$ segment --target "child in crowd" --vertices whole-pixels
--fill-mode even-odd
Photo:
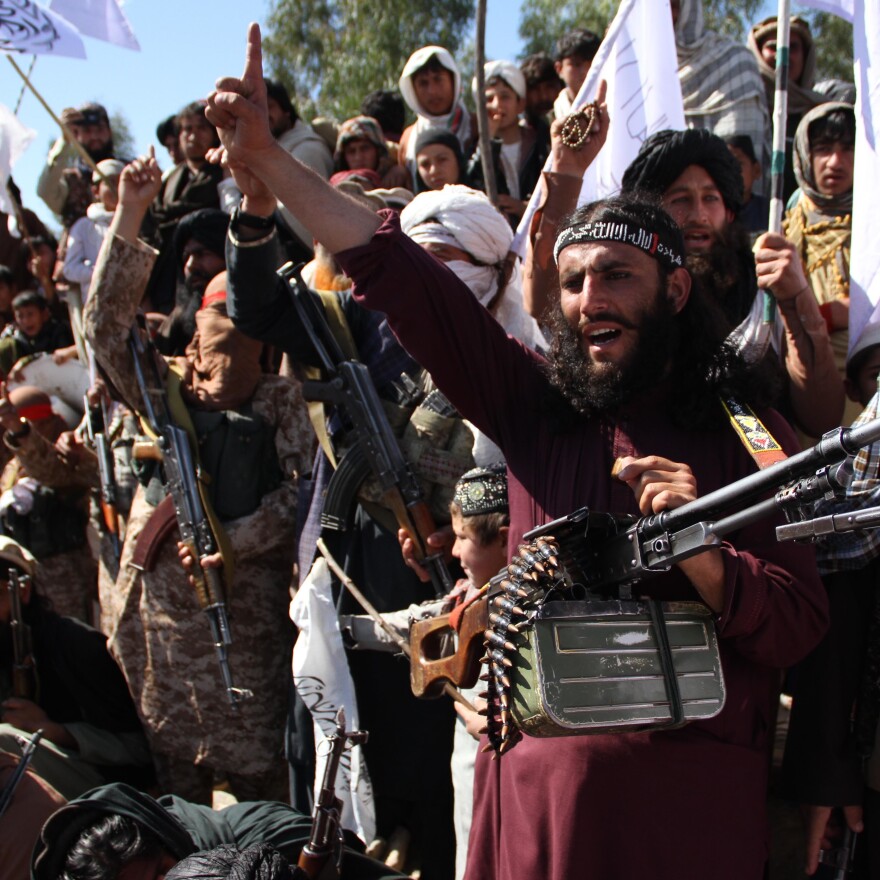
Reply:
[[[92,175],[93,192],[96,199],[88,208],[85,216],[76,221],[70,229],[63,267],[63,274],[67,281],[80,286],[84,300],[87,296],[95,261],[118,202],[118,182],[125,163],[114,159],[106,159],[97,164],[97,171]]]
[[[525,109],[527,88],[525,76],[518,66],[511,62],[502,60],[487,63],[484,67],[484,98],[487,106],[490,135],[492,139],[492,156],[498,195],[496,204],[515,228],[523,214],[528,199],[538,182],[549,151],[549,138],[539,138],[536,129],[519,118]],[[474,187],[485,191],[480,150],[476,149],[468,168],[468,175]],[[473,82],[474,99],[478,102],[477,83],[475,78]]]
[[[463,151],[457,137],[450,132],[440,129],[428,129],[420,134],[415,145],[415,162],[416,170],[413,189],[416,194],[429,190],[441,190],[448,184],[468,184],[468,179]]]
[[[437,46],[426,46],[416,51],[407,61],[399,81],[399,88],[406,103],[417,116],[416,122],[405,130],[401,137],[398,158],[415,179],[415,147],[419,135],[426,130],[436,128],[449,131],[457,137],[463,151],[468,154],[473,145],[476,129],[469,112],[460,98],[461,78],[459,71],[450,53],[444,48]]]
[[[465,575],[447,596],[406,610],[382,615],[405,639],[408,635],[411,619],[426,619],[446,613],[459,605],[475,599],[483,586],[507,564],[507,548],[510,517],[507,496],[507,469],[502,461],[469,470],[457,482],[450,507],[451,524],[455,539],[451,553],[460,563]],[[472,812],[474,763],[478,747],[479,729],[485,725],[485,718],[457,702],[455,708],[459,716],[455,729],[451,767],[454,791],[454,822],[456,838],[456,880],[461,880],[464,874]],[[351,643],[362,650],[397,650],[397,646],[370,618],[362,616],[342,616],[341,623]],[[481,682],[476,687],[461,690],[463,696],[478,708],[483,704],[475,695],[484,688]],[[404,532],[399,534],[405,557],[411,565],[411,550]]]
[[[34,291],[25,291],[15,297],[12,303],[15,324],[8,325],[0,340],[0,373],[4,379],[20,358],[39,352],[56,352],[65,360],[75,354],[71,332],[65,325],[51,317],[49,305],[45,297]]]
[[[348,119],[339,127],[334,154],[335,172],[366,169],[376,172],[380,176],[382,186],[391,187],[409,184],[409,178],[405,171],[391,158],[388,146],[384,139],[381,127],[377,120],[370,117],[361,115]]]
[[[560,92],[554,104],[554,115],[558,120],[567,116],[572,112],[572,105],[586,77],[601,42],[600,38],[589,30],[578,28],[566,34],[557,42],[555,61],[556,72],[565,84],[565,88]]]

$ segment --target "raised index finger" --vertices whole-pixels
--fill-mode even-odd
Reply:
[[[251,82],[262,80],[262,59],[261,36],[259,23],[253,22],[248,27],[245,65],[242,79]]]

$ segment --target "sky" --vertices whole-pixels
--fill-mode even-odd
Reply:
[[[137,53],[86,37],[87,60],[39,56],[31,78],[35,87],[58,116],[63,108],[94,100],[105,105],[110,113],[121,112],[128,120],[138,154],[154,144],[156,124],[191,101],[208,95],[217,77],[242,72],[246,31],[249,21],[264,22],[270,4],[265,0],[158,0],[127,0],[123,8],[142,49]],[[12,172],[21,190],[25,206],[33,209],[48,225],[58,228],[46,206],[36,197],[36,182],[58,130],[56,124],[30,91],[26,92],[17,116],[38,134]],[[510,0],[489,0],[487,10],[487,58],[515,57],[523,45],[517,34],[517,16],[510,16]],[[23,82],[10,64],[0,56],[0,103],[14,110]],[[17,64],[26,72],[32,56],[15,56]],[[168,164],[167,152],[157,149],[160,164]]]
[[[126,0],[124,9],[142,49],[137,53],[86,37],[87,60],[39,56],[31,78],[35,87],[58,116],[63,108],[94,100],[105,105],[110,113],[121,112],[129,122],[137,154],[155,142],[156,124],[194,99],[208,95],[217,76],[240,73],[243,65],[246,30],[250,21],[264,22],[270,4],[266,0],[164,0]],[[18,113],[19,119],[38,134],[12,173],[21,189],[25,205],[36,211],[48,225],[58,228],[46,206],[36,197],[36,183],[50,145],[57,135],[57,126],[30,91],[26,91]],[[488,0],[486,50],[487,58],[515,58],[523,47],[517,31],[519,15],[511,15],[512,0]],[[0,58],[0,103],[15,109],[23,83],[10,64]],[[15,56],[19,66],[26,71],[31,56]],[[771,14],[775,4],[766,0],[764,14]],[[161,164],[167,162],[167,153],[157,149]]]

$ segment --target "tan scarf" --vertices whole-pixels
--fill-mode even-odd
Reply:
[[[176,359],[183,370],[182,394],[189,404],[204,410],[221,411],[239,408],[253,396],[262,373],[260,362],[262,343],[246,336],[236,329],[227,315],[225,302],[216,302],[196,312],[196,332],[186,351],[186,357]]]

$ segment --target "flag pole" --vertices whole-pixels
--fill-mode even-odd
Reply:
[[[486,0],[478,0],[476,16],[475,61],[475,77],[477,85],[476,103],[478,126],[479,146],[485,191],[491,202],[497,206],[498,193],[491,151],[491,142],[488,125],[488,112],[485,100],[485,54]]]
[[[16,117],[19,111],[25,94],[27,90],[27,85],[23,82],[13,113]],[[36,53],[32,58],[31,62],[28,68],[27,77],[31,76],[35,66],[37,58]]]
[[[7,54],[7,59],[30,90],[55,122],[61,129],[67,141],[71,145],[93,173],[97,173],[101,180],[105,179],[103,174],[99,171],[95,162],[80,143],[76,139],[69,127],[59,118],[32,83],[29,78],[11,56]]]
[[[774,105],[772,117],[772,150],[770,184],[770,204],[768,226],[768,231],[777,234],[782,232],[782,220],[784,208],[784,195],[783,191],[786,154],[790,32],[790,0],[778,0]],[[772,323],[775,318],[775,300],[770,292],[764,291],[764,323]]]

